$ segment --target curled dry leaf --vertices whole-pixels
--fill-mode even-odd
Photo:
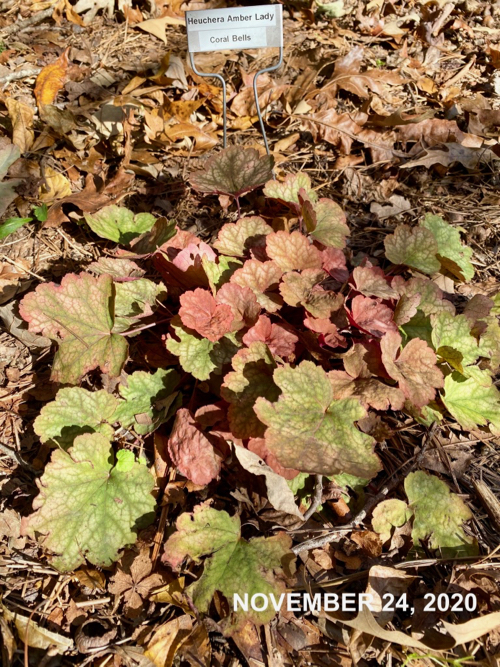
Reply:
[[[211,440],[198,426],[188,409],[182,408],[177,411],[173,428],[168,441],[168,450],[173,462],[182,474],[196,484],[206,485],[218,476],[222,463],[222,454],[214,449],[214,443],[221,445],[217,437],[211,436]]]

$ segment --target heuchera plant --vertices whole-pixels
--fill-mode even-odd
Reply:
[[[491,378],[500,365],[500,298],[473,297],[459,315],[434,280],[440,274],[459,282],[473,278],[472,251],[461,243],[460,231],[430,213],[416,226],[400,225],[385,237],[385,257],[353,256],[345,247],[350,232],[343,211],[333,200],[318,197],[306,173],[290,174],[281,182],[272,178],[272,160],[235,146],[208,160],[205,169],[192,176],[193,187],[205,193],[238,198],[264,184],[263,197],[253,199],[256,210],[222,226],[211,245],[167,220],[111,206],[85,218],[93,233],[121,244],[113,258],[103,258],[78,275],[67,274],[59,285],[45,283],[23,298],[20,310],[31,331],[50,337],[57,345],[51,379],[64,385],[34,423],[41,440],[57,447],[39,483],[40,493],[24,529],[57,555],[56,566],[66,570],[76,568],[84,558],[98,565],[109,565],[134,538],[134,531],[154,516],[153,479],[143,461],[117,445],[120,429],[145,437],[166,423],[168,456],[181,474],[198,485],[216,484],[226,469],[238,463],[254,474],[265,475],[269,501],[276,509],[301,517],[293,496],[307,474],[361,478],[364,485],[382,470],[376,446],[388,412],[400,412],[424,425],[450,418],[467,431],[481,427],[500,432],[500,395]],[[177,519],[177,532],[168,540],[163,559],[174,568],[185,558],[206,559],[204,575],[188,589],[200,611],[206,611],[215,591],[249,593],[283,590],[278,578],[292,543],[286,533],[246,541],[241,538],[239,518],[204,505]],[[471,554],[477,547],[461,528],[471,513],[439,478],[417,471],[405,480],[408,504],[395,498],[379,504],[373,515],[373,528],[387,541],[393,527],[412,520],[414,544],[426,539],[430,548]],[[125,370],[134,366],[129,343],[151,327],[162,335],[170,360],[154,372]],[[104,388],[92,391],[78,386],[87,373],[98,368],[108,380]],[[161,274],[161,282],[143,277],[154,269]],[[252,620],[269,621],[268,611]]]

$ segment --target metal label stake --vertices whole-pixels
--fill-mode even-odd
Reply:
[[[257,83],[259,75],[278,69],[283,61],[283,33],[282,4],[240,8],[191,11],[186,11],[186,21],[189,57],[193,71],[199,76],[216,78],[221,81],[223,93],[223,148],[227,146],[227,134],[226,83],[221,74],[199,72],[195,65],[194,54],[199,52],[279,47],[279,60],[277,65],[259,70],[254,76],[253,89],[257,112],[267,154],[270,153],[258,98]]]

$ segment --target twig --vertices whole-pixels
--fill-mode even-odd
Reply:
[[[31,16],[24,20],[20,21],[16,21],[12,24],[0,30],[0,35],[4,37],[14,33],[17,33],[30,26],[35,24],[40,23],[46,18],[51,17],[54,11],[54,6],[46,9]]]
[[[310,506],[303,516],[303,520],[306,521],[315,513],[317,509],[321,504],[322,499],[323,483],[323,475],[315,475],[315,483],[314,496]]]
[[[43,282],[46,282],[46,279],[31,271],[23,266],[2,253],[0,253],[0,258],[1,258],[9,263],[10,263],[23,271],[23,272],[28,274],[38,279]]]
[[[303,551],[321,547],[334,541],[341,537],[343,533],[351,531],[361,524],[365,519],[373,510],[387,495],[391,491],[399,485],[403,478],[403,474],[392,475],[391,480],[384,486],[376,496],[369,498],[362,510],[354,517],[353,521],[346,525],[338,527],[332,532],[324,536],[306,541],[296,546],[292,549],[293,553],[298,554]],[[427,447],[433,436],[436,428],[436,423],[434,423],[429,430],[421,450],[415,459],[411,468],[412,470],[419,466],[421,462]]]
[[[33,472],[37,472],[34,467],[25,461],[17,450],[1,442],[0,443],[0,452],[4,454],[19,465]]]
[[[444,87],[446,88],[450,87],[455,84],[471,69],[474,64],[477,56],[473,55],[470,60],[459,72],[449,79],[444,83]]]
[[[13,81],[31,77],[36,76],[39,74],[42,68],[38,67],[32,67],[19,70],[6,75],[0,78],[0,85],[4,87],[4,86]]]

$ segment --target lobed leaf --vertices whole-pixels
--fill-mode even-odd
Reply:
[[[174,391],[180,379],[179,374],[174,370],[158,369],[154,374],[143,371],[136,371],[127,377],[126,381],[122,380],[119,387],[119,392],[123,399],[117,407],[114,417],[125,428],[133,427],[136,433],[144,435],[153,431],[165,420],[175,396]]]
[[[432,329],[432,342],[434,347],[438,354],[448,361],[453,366],[461,371],[461,366],[467,366],[475,362],[479,356],[479,349],[477,340],[470,333],[471,324],[464,314],[455,316],[448,312],[441,312],[431,317]],[[450,350],[457,352],[458,356],[450,354]]]
[[[481,426],[486,426],[490,421],[492,430],[497,433],[500,429],[500,393],[494,384],[488,371],[470,366],[467,370],[467,377],[455,372],[445,378],[442,399],[447,409],[462,427],[468,430],[474,430]]]
[[[265,237],[274,231],[260,216],[250,216],[241,218],[234,223],[226,223],[220,230],[217,239],[213,245],[222,254],[235,257],[243,257],[249,253],[252,248],[265,246]]]
[[[424,227],[417,227],[411,228],[407,225],[400,225],[395,230],[394,234],[386,237],[384,242],[387,259],[397,265],[406,265],[427,274],[433,274],[439,271],[441,265],[436,256],[438,252],[438,246],[435,238],[432,232]]]
[[[294,271],[285,274],[279,288],[281,294],[284,300],[287,304],[295,307],[302,306],[314,317],[321,318],[329,318],[332,312],[338,310],[342,307],[344,299],[342,295],[332,291],[326,290],[318,284],[325,279],[325,274],[323,270],[311,269],[307,269],[299,273]]]
[[[253,326],[258,319],[261,307],[257,300],[255,295],[249,288],[241,286],[235,283],[225,283],[217,293],[216,300],[217,304],[223,304],[228,306],[231,310],[233,317],[231,325],[231,331],[238,331],[246,327]]]
[[[425,228],[430,230],[436,240],[438,251],[438,256],[444,268],[448,271],[455,277],[463,281],[468,281],[472,279],[474,275],[474,268],[470,260],[473,253],[472,249],[467,246],[462,244],[459,231],[445,221],[441,216],[437,215],[427,214],[424,219],[420,224]]]
[[[255,325],[246,332],[242,339],[244,344],[249,346],[254,342],[260,341],[266,344],[272,353],[280,357],[285,358],[295,353],[296,344],[299,339],[294,333],[280,324],[272,323],[268,316],[261,315]]]
[[[230,404],[228,412],[229,425],[234,436],[238,438],[261,437],[264,433],[265,427],[255,414],[254,407],[257,398],[261,396],[273,401],[278,398],[280,391],[273,380],[273,373],[276,367],[276,363],[269,349],[263,342],[252,342],[248,348],[243,348],[236,353],[232,360],[233,371],[227,374],[221,387],[221,397]]]
[[[173,463],[183,475],[196,484],[204,485],[208,484],[219,475],[222,463],[222,455],[214,449],[214,445],[195,422],[188,409],[182,408],[177,411],[175,421],[168,442],[168,450]]]
[[[230,282],[251,289],[255,295],[259,304],[266,310],[272,313],[280,309],[283,304],[281,297],[277,294],[273,293],[273,289],[278,285],[283,273],[279,266],[273,261],[262,262],[255,259],[251,259],[246,261],[241,269],[236,270],[231,278]]]
[[[75,570],[85,559],[101,567],[108,566],[118,559],[120,549],[135,542],[138,529],[149,525],[154,517],[155,500],[152,494],[154,480],[146,465],[137,462],[126,473],[115,465],[114,454],[108,439],[97,433],[78,435],[69,451],[58,450],[54,451],[41,479],[36,481],[40,491],[33,503],[34,514],[28,517],[25,530],[29,535],[41,534],[40,543],[47,549],[57,554],[53,565],[63,571]]]
[[[135,214],[127,208],[114,205],[103,207],[99,212],[92,214],[84,214],[85,220],[91,229],[99,236],[121,244],[129,244],[133,239],[150,230],[154,225],[156,220],[154,216],[149,213],[143,213]]]
[[[366,297],[372,296],[384,299],[398,298],[398,293],[390,284],[389,280],[382,269],[378,267],[370,265],[356,267],[353,271],[353,279],[356,290]]]
[[[187,292],[181,295],[180,300],[181,306],[179,310],[179,315],[181,320],[185,327],[192,329],[205,338],[212,342],[217,341],[232,330],[233,314],[232,310],[228,305],[217,303],[213,296],[206,290],[199,288],[195,290]]]
[[[413,512],[404,501],[394,498],[379,503],[375,508],[372,515],[372,529],[379,534],[380,538],[383,543],[387,542],[391,536],[391,529],[394,527],[401,527],[412,517]]]
[[[436,477],[421,471],[408,474],[405,480],[404,484],[410,507],[414,513],[414,520],[412,534],[413,541],[418,544],[422,540],[429,538],[429,544],[432,549],[439,549],[444,556],[473,555],[477,554],[477,545],[474,540],[465,534],[462,527],[462,523],[472,518],[472,513],[459,496],[451,493],[446,483]]]
[[[284,558],[288,555],[291,545],[291,538],[284,533],[280,533],[269,538],[255,538],[247,542],[241,538],[241,525],[238,516],[231,517],[224,511],[216,511],[205,504],[196,506],[192,514],[185,513],[180,516],[176,524],[177,532],[170,537],[165,546],[164,560],[176,568],[187,555],[197,562],[204,556],[208,556],[203,573],[198,581],[194,582],[187,590],[200,612],[207,612],[215,592],[220,591],[231,603],[235,594],[244,597],[247,593],[250,600],[255,593],[267,596],[273,593],[278,598],[285,589],[284,584],[273,577],[273,571],[280,572]],[[257,624],[269,622],[276,614],[271,605],[264,611],[237,612],[234,625],[241,626],[247,619]]]
[[[298,469],[304,472],[327,475],[345,472],[371,479],[380,468],[380,462],[372,450],[373,439],[356,429],[354,422],[366,416],[366,412],[357,399],[349,398],[335,401],[331,380],[322,368],[309,361],[303,361],[295,368],[286,365],[274,371],[274,381],[283,393],[274,404],[263,398],[258,398],[255,404],[255,411],[258,417],[268,428],[265,434],[266,443],[269,449],[285,467]]]
[[[377,337],[382,337],[384,333],[398,331],[393,318],[393,311],[387,306],[381,303],[380,299],[375,299],[358,295],[351,301],[351,317],[354,324],[359,328],[372,334]]]
[[[346,223],[346,217],[344,212],[338,204],[332,200],[327,198],[323,198],[315,203],[309,200],[303,200],[302,207],[302,214],[310,236],[324,246],[342,249],[346,246],[346,237],[350,235],[349,229]]]
[[[271,156],[261,156],[257,150],[252,148],[243,148],[239,146],[232,146],[207,159],[202,169],[192,174],[189,180],[193,188],[200,192],[212,194],[224,194],[238,197],[245,193],[255,189],[262,185],[272,177],[272,170],[275,159]]]
[[[116,420],[114,416],[118,403],[117,399],[105,390],[91,391],[77,387],[72,388],[63,388],[58,391],[55,400],[46,404],[41,410],[33,425],[35,431],[40,437],[42,443],[52,441],[64,448],[72,444],[76,436],[86,433],[98,432],[110,438],[114,435],[112,425]]]
[[[298,231],[289,232],[281,231],[270,233],[266,238],[266,250],[268,257],[276,263],[283,272],[307,269],[322,269],[322,259],[320,251],[314,246],[310,244],[307,238]]]
[[[264,194],[268,197],[279,200],[290,205],[298,212],[300,209],[299,192],[303,189],[303,195],[307,197],[312,203],[316,202],[318,198],[316,193],[312,188],[310,177],[304,172],[299,172],[295,174],[288,174],[283,182],[275,180],[271,180],[267,182],[264,188]]]
[[[127,357],[128,346],[124,337],[114,333],[114,311],[113,306],[116,294],[116,290],[111,277],[105,274],[94,279],[90,274],[83,273],[78,275],[68,274],[63,278],[60,286],[50,283],[41,284],[21,301],[20,308],[21,316],[28,322],[30,331],[41,334],[57,342],[59,346],[54,359],[51,377],[53,381],[75,385],[85,373],[99,367],[101,371],[115,377],[119,375]]]
[[[417,407],[422,407],[426,405],[434,398],[436,388],[443,387],[444,380],[443,375],[436,364],[436,356],[434,352],[425,341],[418,339],[413,339],[401,350],[402,337],[396,332],[388,332],[383,337],[381,341],[382,361],[387,372],[391,378],[398,382],[399,387],[405,396]]]

